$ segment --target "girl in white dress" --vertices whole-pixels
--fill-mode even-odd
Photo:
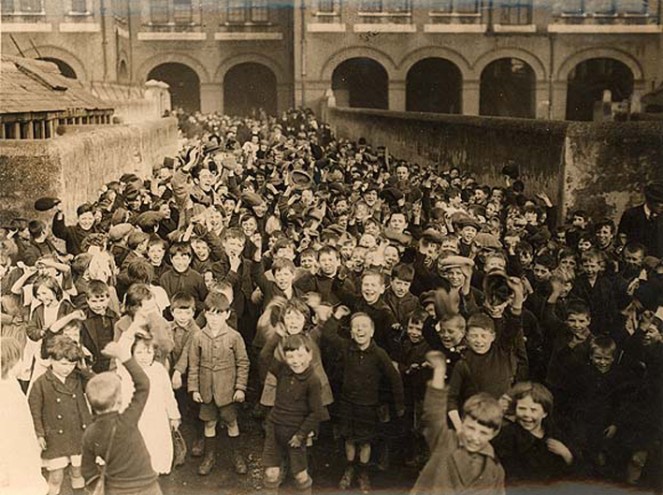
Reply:
[[[178,428],[181,421],[181,417],[168,374],[167,370],[161,363],[154,361],[155,349],[152,340],[137,338],[133,347],[133,356],[146,373],[150,381],[150,389],[148,399],[138,424],[140,430],[151,458],[153,470],[160,474],[166,474],[170,472],[173,459],[173,447],[171,431]],[[129,374],[123,366],[118,365],[118,373],[122,380],[123,404],[122,409],[126,408],[130,402],[134,392],[134,385]]]

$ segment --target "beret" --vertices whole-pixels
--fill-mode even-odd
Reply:
[[[35,210],[40,211],[45,211],[49,210],[54,207],[62,201],[58,198],[52,197],[41,197],[35,201],[34,206]]]
[[[134,227],[128,223],[121,223],[114,225],[110,228],[108,232],[109,240],[113,242],[118,241],[126,236],[130,233],[134,231]]]

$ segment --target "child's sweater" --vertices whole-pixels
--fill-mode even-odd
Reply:
[[[107,452],[113,425],[117,425],[109,456],[106,460],[106,488],[108,492],[119,493],[126,492],[135,493],[152,485],[157,479],[157,475],[152,468],[149,454],[142,436],[138,428],[138,423],[146,403],[150,386],[148,377],[135,360],[131,358],[123,364],[133,380],[135,388],[134,395],[127,409],[122,413],[115,411],[98,415],[93,423],[86,431],[83,438],[82,474],[88,485],[99,471],[95,463],[97,456],[104,458]]]

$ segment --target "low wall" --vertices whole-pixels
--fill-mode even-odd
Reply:
[[[325,108],[324,116],[338,136],[355,140],[362,136],[374,146],[384,145],[397,157],[442,169],[457,166],[474,174],[480,183],[502,186],[501,167],[509,161],[518,162],[527,193],[545,191],[554,201],[562,205],[562,214],[575,208],[586,208],[595,216],[616,216],[625,207],[641,200],[640,192],[647,181],[655,178],[663,180],[663,123],[654,122],[588,123],[462,116],[345,108]]]
[[[167,118],[130,125],[88,126],[66,126],[62,128],[63,134],[54,139],[41,141],[9,140],[0,142],[0,220],[4,222],[9,218],[19,215],[30,218],[50,218],[49,214],[38,214],[33,208],[35,199],[44,196],[54,196],[62,199],[64,212],[71,221],[74,217],[76,207],[81,203],[95,199],[101,186],[109,181],[118,179],[123,173],[135,173],[142,177],[150,176],[152,169],[160,164],[165,156],[174,154],[177,150],[177,124],[175,118]]]

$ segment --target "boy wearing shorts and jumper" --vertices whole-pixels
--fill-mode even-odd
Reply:
[[[247,466],[239,451],[239,429],[235,403],[244,402],[249,372],[249,361],[244,342],[240,333],[228,326],[227,321],[230,311],[229,301],[223,294],[211,293],[205,300],[206,326],[192,335],[189,356],[188,388],[195,402],[201,403],[200,419],[205,422],[204,458],[197,472],[202,476],[210,473],[216,461],[216,427],[220,418],[227,426],[235,471],[239,474],[246,474]]]

